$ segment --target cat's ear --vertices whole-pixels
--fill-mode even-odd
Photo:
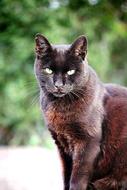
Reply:
[[[74,55],[81,58],[83,60],[84,60],[87,53],[87,38],[83,35],[81,36],[74,41],[70,48],[70,52]]]
[[[36,34],[35,39],[36,44],[35,51],[37,56],[42,57],[50,52],[51,52],[52,48],[48,40],[47,39],[47,38],[40,34]]]

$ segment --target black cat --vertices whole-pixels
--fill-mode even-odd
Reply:
[[[84,190],[91,188],[101,190],[110,190],[127,189],[127,89],[118,85],[104,84],[99,80],[96,74],[88,64],[86,56],[87,52],[87,41],[85,36],[80,37],[71,45],[58,45],[60,46],[51,45],[45,37],[37,33],[36,40],[36,51],[35,70],[36,76],[40,89],[40,95],[41,107],[43,111],[46,124],[51,133],[53,138],[55,141],[58,148],[63,166],[64,184],[64,190]]]

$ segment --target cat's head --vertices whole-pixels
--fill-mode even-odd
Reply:
[[[35,39],[36,45],[36,50],[35,71],[36,77],[39,83],[40,88],[47,94],[51,94],[56,97],[62,97],[70,93],[73,93],[84,86],[86,81],[88,80],[88,67],[86,58],[87,50],[87,40],[85,36],[81,36],[77,39],[70,45],[51,45],[47,39],[43,36],[41,34],[37,34]]]

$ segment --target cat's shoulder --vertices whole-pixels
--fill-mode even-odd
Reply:
[[[104,84],[104,85],[106,89],[106,90],[110,96],[115,97],[127,98],[127,87],[122,86],[117,84],[107,83],[108,84]]]
[[[113,115],[113,112],[117,118],[120,114],[121,118],[123,118],[123,114],[126,115],[127,115],[127,88],[120,85],[112,84],[105,84],[105,87],[107,92],[104,98],[104,106],[106,111],[109,115]]]

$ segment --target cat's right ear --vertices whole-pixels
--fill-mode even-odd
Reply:
[[[85,59],[87,52],[87,38],[83,35],[81,36],[74,41],[70,48],[70,52],[77,57],[81,58],[83,61]]]
[[[47,53],[51,52],[52,48],[48,40],[47,39],[47,38],[40,34],[36,34],[35,39],[36,46],[35,49],[36,55],[39,57],[44,57],[42,56],[49,54]]]

